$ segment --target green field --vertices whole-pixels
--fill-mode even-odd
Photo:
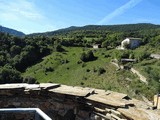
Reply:
[[[115,25],[107,26],[100,26],[90,25],[82,27],[71,27],[55,31],[48,32],[42,33],[31,34],[21,38],[9,35],[10,34],[0,33],[1,46],[0,51],[0,84],[9,83],[27,83],[31,84],[43,82],[50,82],[76,86],[99,88],[107,90],[111,90],[129,94],[131,96],[135,97],[139,97],[143,95],[151,100],[154,94],[160,93],[160,64],[159,60],[154,59],[149,56],[152,54],[160,54],[160,26],[152,24],[147,24],[142,24]],[[141,46],[135,49],[118,50],[116,49],[126,37],[141,38]],[[131,67],[135,68],[141,74],[147,78],[148,84],[142,83],[136,75],[130,72]],[[121,65],[125,66],[126,70],[118,69],[111,63],[111,59],[117,59],[117,63]],[[93,44],[100,44],[102,48],[95,50],[91,48]],[[135,62],[122,62],[121,59],[135,59]]]
[[[58,83],[75,86],[81,86],[88,87],[99,88],[107,90],[112,90],[129,94],[131,96],[136,96],[135,91],[136,87],[135,84],[138,83],[143,85],[143,83],[139,83],[138,77],[130,72],[131,71],[121,70],[117,71],[116,67],[110,63],[112,56],[113,50],[111,50],[105,51],[107,50],[103,48],[96,50],[94,50],[94,54],[97,58],[98,59],[93,61],[87,62],[82,62],[78,63],[79,60],[80,62],[80,56],[82,52],[90,50],[88,49],[77,47],[67,47],[69,48],[65,48],[66,52],[54,52],[46,57],[43,58],[42,62],[39,63],[27,69],[25,73],[23,73],[23,77],[30,76],[34,77],[36,78],[38,82],[49,82]],[[103,74],[99,74],[99,69],[104,67],[105,71]],[[50,71],[46,71],[47,68],[52,68],[52,70]]]

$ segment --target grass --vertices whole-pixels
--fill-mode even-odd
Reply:
[[[107,50],[103,48],[95,50],[93,50],[94,54],[98,59],[93,61],[87,62],[80,62],[80,57],[81,53],[90,50],[89,48],[85,49],[80,47],[65,47],[66,52],[54,52],[50,55],[47,56],[43,58],[43,61],[27,69],[23,74],[24,77],[29,76],[35,77],[39,82],[50,82],[64,84],[74,86],[90,87],[94,88],[98,88],[107,90],[111,90],[115,91],[129,94],[132,97],[140,97],[136,94],[139,89],[138,86],[139,85],[143,88],[143,83],[139,82],[138,77],[130,72],[130,71],[125,70],[121,70],[117,71],[115,66],[110,63],[111,60],[114,55],[115,50]],[[98,72],[100,68],[102,68],[106,71],[103,74],[99,74]],[[45,70],[49,67],[53,69],[51,71],[47,71]]]

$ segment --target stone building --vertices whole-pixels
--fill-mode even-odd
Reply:
[[[27,113],[23,113],[25,112],[22,108],[24,109],[41,110],[41,114],[43,111],[50,119],[44,119],[47,120],[103,120],[160,120],[160,111],[156,109],[152,109],[155,107],[151,104],[148,104],[148,102],[142,101],[132,98],[125,94],[107,90],[96,89],[92,88],[84,87],[62,85],[60,84],[49,83],[31,84],[22,83],[20,84],[0,84],[0,120],[40,120],[35,116],[38,114]],[[4,112],[4,108],[8,110],[14,108],[17,112],[13,111],[13,112],[8,114]],[[42,118],[42,113],[41,116]]]
[[[124,39],[121,43],[121,49],[127,49],[125,48],[133,49],[139,47],[141,42],[141,38],[128,38]]]
[[[150,57],[152,58],[159,59],[160,61],[160,54],[151,54]]]
[[[94,44],[93,47],[95,49],[101,48],[101,45],[99,44]]]

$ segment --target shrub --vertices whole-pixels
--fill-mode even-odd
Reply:
[[[87,60],[86,54],[83,52],[81,55],[80,59],[84,62],[88,61]]]
[[[78,61],[77,64],[81,64],[82,62],[83,61]]]
[[[22,83],[22,79],[21,74],[20,72],[14,69],[10,66],[6,66],[4,67],[0,67],[0,84],[9,83]]]
[[[88,69],[86,69],[86,72],[90,72],[90,70]]]
[[[83,76],[82,79],[83,80],[87,80],[87,77]]]
[[[105,57],[103,58],[107,58],[112,56],[108,54],[103,56]]]
[[[23,83],[33,84],[37,84],[38,83],[36,79],[34,77],[28,76],[23,79]]]
[[[96,58],[91,50],[86,53],[84,51],[81,55],[80,59],[84,62],[92,61],[96,59]]]
[[[67,71],[68,70],[71,68],[67,67]]]
[[[96,68],[94,66],[93,71],[93,72],[97,72]]]
[[[135,52],[135,57],[138,61],[142,61],[142,60],[150,58],[150,53],[146,51],[141,51],[136,53]]]
[[[82,68],[86,66],[86,64],[84,63],[82,63]]]
[[[92,50],[88,51],[86,55],[87,55],[88,62],[89,61],[91,61],[95,59],[95,57],[92,51],[90,51]]]
[[[103,68],[101,66],[98,70],[98,75],[100,75],[106,72],[107,71]]]
[[[45,70],[45,72],[50,72],[54,71],[54,68],[50,67],[46,67]]]
[[[82,82],[79,84],[84,85],[84,83]]]
[[[62,47],[61,45],[57,45],[55,48],[55,49],[57,52],[61,52],[65,51]]]
[[[65,64],[69,63],[69,62],[66,58],[65,60],[61,60],[61,64]]]

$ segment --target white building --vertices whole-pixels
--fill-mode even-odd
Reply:
[[[142,38],[127,38],[121,42],[121,49],[125,49],[127,45],[127,48],[133,49],[138,47],[139,45],[140,47],[141,39]]]
[[[101,47],[101,45],[99,44],[94,44],[93,47],[95,49],[97,49]]]
[[[160,54],[151,54],[150,57],[152,58],[159,59],[160,61]]]

